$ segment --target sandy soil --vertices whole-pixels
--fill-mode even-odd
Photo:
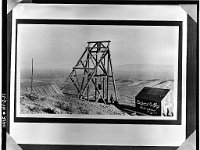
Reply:
[[[25,94],[30,91],[30,87],[27,87],[24,82],[22,85],[23,89],[21,92],[20,106],[21,104],[20,110],[22,114],[32,114],[36,113],[38,114],[42,113],[53,114],[78,114],[101,115],[127,115],[126,113],[122,112],[117,108],[113,105],[107,105],[102,103],[98,103],[81,100],[70,96],[63,95],[56,83],[46,84],[41,83],[43,82],[37,82],[33,88],[33,90],[39,97],[34,100],[30,100],[32,99]],[[135,107],[135,96],[145,87],[153,87],[169,89],[173,92],[174,84],[172,80],[162,80],[157,79],[153,80],[149,80],[127,81],[117,81],[116,83],[118,100],[119,104],[124,104],[129,105]],[[114,91],[110,89],[110,95],[112,93],[114,96]]]
[[[80,114],[99,115],[126,115],[126,114],[122,112],[114,106],[112,105],[106,105],[102,103],[97,103],[85,101],[78,100],[74,98],[61,95],[59,95],[51,97],[48,96],[39,98],[34,100],[32,100],[26,96],[25,95],[21,95],[21,101],[20,99],[21,109],[21,113],[24,114],[32,114],[36,113],[38,114],[42,113],[55,114]]]

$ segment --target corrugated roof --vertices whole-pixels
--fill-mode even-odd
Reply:
[[[167,93],[171,90],[169,89],[155,88],[149,87],[145,87],[137,94],[136,99],[142,100],[153,101],[159,102],[163,100],[162,99],[167,95]]]

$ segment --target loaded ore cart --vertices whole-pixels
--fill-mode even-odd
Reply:
[[[106,103],[104,104],[117,102],[116,88],[111,59],[111,55],[109,47],[111,41],[89,41],[87,46],[85,50],[67,78],[65,82],[65,84],[62,88],[64,94],[73,95],[77,96],[80,100],[85,100]]]

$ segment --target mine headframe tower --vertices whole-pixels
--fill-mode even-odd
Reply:
[[[100,101],[100,100],[105,103],[108,103],[110,97],[110,99],[111,103],[117,100],[117,97],[115,81],[114,77],[110,51],[109,46],[111,41],[89,41],[87,46],[85,50],[73,69],[72,70],[72,71],[66,79],[65,84],[62,88],[63,89],[67,86],[67,82],[71,82],[71,86],[73,85],[75,88],[76,94],[74,94],[80,98],[78,99],[85,100],[92,100],[96,102]]]

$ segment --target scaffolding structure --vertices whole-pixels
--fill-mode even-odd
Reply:
[[[109,100],[111,104],[115,101],[117,101],[117,97],[115,81],[114,77],[110,51],[109,46],[111,41],[89,41],[87,46],[85,50],[67,78],[65,82],[65,85],[61,88],[64,89],[68,84],[70,81],[75,88],[77,97],[82,100],[92,100],[96,102],[100,101],[106,104]]]

